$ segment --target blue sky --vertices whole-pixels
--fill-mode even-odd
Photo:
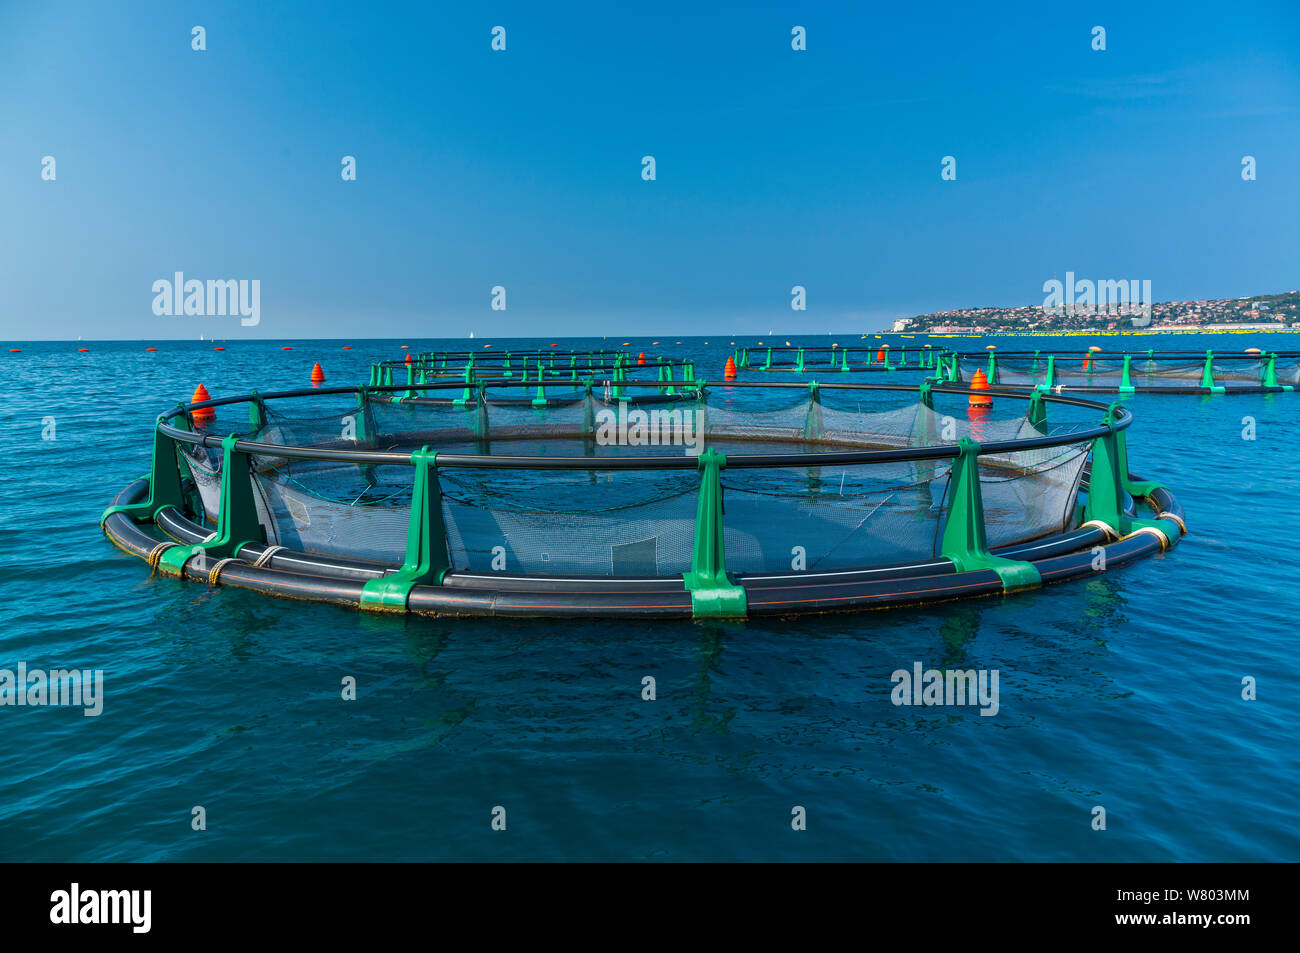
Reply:
[[[1039,304],[1052,276],[1151,279],[1156,300],[1247,295],[1300,288],[1300,3],[1202,3],[974,4],[547,4],[385,5],[309,3],[0,3],[0,339],[393,336],[765,333],[768,329],[876,331],[902,315],[969,306]],[[262,321],[247,329],[232,317],[155,316],[151,284],[178,271],[194,279],[259,279]],[[790,310],[792,286],[807,287],[807,312]],[[341,156],[357,157],[357,181],[340,179]],[[790,50],[793,26],[807,27],[807,51]],[[641,180],[641,156],[655,156],[657,181]],[[1256,157],[1258,180],[1241,180],[1242,156]],[[957,181],[940,180],[943,156],[956,157]],[[207,51],[191,50],[192,26],[206,27]],[[506,52],[490,50],[493,26],[506,27]],[[494,285],[506,287],[506,311],[489,308]],[[1091,50],[1093,26],[1106,27],[1106,51]],[[40,178],[45,155],[56,158],[56,180]]]

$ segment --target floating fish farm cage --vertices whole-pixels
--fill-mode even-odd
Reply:
[[[1300,383],[1300,351],[1265,352],[1255,348],[1237,353],[1186,350],[1107,352],[1094,348],[1075,352],[988,349],[984,352],[950,354],[941,359],[940,381],[955,383],[972,380],[978,370],[990,383],[1058,392],[1100,393],[1125,395],[1146,392],[1170,394],[1237,394],[1293,391]]]
[[[493,355],[472,354],[468,356],[431,354],[411,355],[407,359],[383,361],[371,364],[368,386],[391,386],[405,382],[408,386],[402,397],[415,397],[413,388],[433,381],[456,379],[469,383],[494,380],[527,382],[532,381],[539,385],[590,380],[604,381],[617,388],[627,381],[655,381],[663,384],[666,392],[673,393],[679,383],[688,385],[695,380],[695,365],[692,361],[618,353],[603,355],[592,352],[563,354],[502,351]]]
[[[100,520],[109,539],[166,576],[366,609],[447,616],[723,618],[867,609],[1000,594],[1093,575],[1172,548],[1185,531],[1182,512],[1170,489],[1129,474],[1127,440],[1132,412],[1077,397],[1001,388],[978,391],[957,385],[788,382],[691,383],[658,406],[605,395],[603,383],[586,381],[538,399],[535,381],[436,382],[317,389],[192,401],[157,418],[150,473],[122,490]],[[663,383],[628,381],[625,390],[664,399]]]
[[[892,347],[886,343],[869,346],[758,346],[738,349],[733,356],[736,369],[796,373],[837,371],[847,373],[855,372],[939,370],[938,358],[947,352],[945,348],[929,345]]]

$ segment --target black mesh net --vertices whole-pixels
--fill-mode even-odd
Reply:
[[[1024,415],[997,418],[968,410],[965,395],[936,395],[934,408],[918,401],[900,406],[894,391],[755,389],[722,388],[701,399],[655,399],[639,404],[587,393],[560,395],[536,405],[518,393],[458,406],[451,390],[438,400],[338,402],[326,409],[305,401],[299,417],[270,401],[257,442],[312,447],[411,451],[426,445],[442,454],[493,455],[503,465],[512,457],[588,457],[591,469],[436,466],[450,565],[459,571],[592,576],[674,576],[690,569],[700,479],[697,469],[602,469],[600,461],[630,457],[690,458],[707,447],[732,455],[921,447],[953,443],[966,436],[985,443],[1068,431],[1084,424],[1067,419],[1033,425]],[[937,558],[945,524],[950,460],[726,469],[722,472],[724,541],[728,569],[742,574],[863,568]],[[413,466],[301,460],[268,452],[252,458],[253,496],[269,542],[312,553],[401,563],[412,513]],[[1018,543],[1071,527],[1087,448],[1073,447],[982,455],[979,468],[990,546]],[[209,518],[215,518],[220,504],[221,450],[186,447],[183,452]]]

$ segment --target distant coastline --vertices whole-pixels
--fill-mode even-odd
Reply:
[[[1261,332],[1300,330],[1300,290],[1282,293],[1238,298],[1155,303],[1150,306],[1150,315],[1133,315],[1094,310],[1078,313],[1055,313],[1040,305],[1009,308],[975,308],[933,313],[897,320],[890,331],[897,333],[921,333],[956,336],[990,334],[1019,335],[1075,335],[1189,333]]]

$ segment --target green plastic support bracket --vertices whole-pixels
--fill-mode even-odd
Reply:
[[[206,558],[220,559],[237,556],[242,547],[251,542],[265,542],[265,533],[257,517],[251,481],[251,462],[249,454],[235,450],[238,435],[232,434],[222,440],[222,460],[219,508],[216,533],[206,542],[175,546],[163,553],[158,564],[159,571],[165,575],[180,576],[186,563],[194,556],[201,554]]]
[[[100,524],[116,513],[123,513],[135,522],[153,522],[159,511],[169,506],[184,510],[176,441],[155,428],[151,467],[149,477],[149,494],[145,501],[133,504],[121,504],[107,507],[101,516]]]
[[[1131,395],[1136,392],[1131,380],[1131,354],[1125,354],[1123,360],[1123,364],[1121,381],[1117,392],[1122,395]]]
[[[1032,563],[995,556],[988,549],[978,463],[980,444],[963,437],[958,446],[960,451],[952,466],[948,491],[948,512],[942,538],[940,555],[950,560],[959,572],[987,569],[993,570],[1001,578],[1004,592],[1041,586],[1041,574]]]
[[[425,446],[410,455],[415,469],[411,509],[404,561],[399,569],[380,578],[370,580],[363,586],[359,607],[371,611],[405,612],[410,592],[417,585],[441,585],[450,565],[442,508],[442,498],[436,470],[436,452]]]
[[[824,427],[819,383],[815,380],[809,382],[809,404],[803,429],[803,437],[807,440],[820,440],[824,435]]]
[[[1047,360],[1047,368],[1044,381],[1037,385],[1036,389],[1041,392],[1050,392],[1055,385],[1055,355],[1048,355]]]
[[[734,582],[725,571],[722,493],[720,473],[725,466],[726,456],[709,448],[698,457],[698,468],[701,475],[691,570],[684,574],[684,586],[691,593],[693,618],[745,618],[747,614],[747,596],[745,590]]]
[[[1202,375],[1201,386],[1211,392],[1221,394],[1226,392],[1226,388],[1215,383],[1213,371],[1213,351],[1207,349]]]
[[[1046,435],[1048,431],[1047,409],[1042,390],[1035,389],[1030,399],[1027,417],[1029,424],[1040,433]]]
[[[267,426],[266,404],[256,390],[250,395],[249,408],[249,421],[251,433],[257,434]]]
[[[1276,367],[1277,353],[1269,353],[1266,361],[1261,380],[1262,386],[1275,388],[1288,392],[1295,390],[1292,385],[1285,385],[1278,382],[1276,374]]]
[[[1172,520],[1154,520],[1128,516],[1124,510],[1124,497],[1126,493],[1136,498],[1146,497],[1161,484],[1148,481],[1133,481],[1129,475],[1125,432],[1111,430],[1107,435],[1096,439],[1093,444],[1087,501],[1083,511],[1084,521],[1097,521],[1111,527],[1121,538],[1143,528],[1157,528],[1172,544],[1181,537],[1181,529]],[[1108,426],[1113,424],[1120,409],[1119,404],[1112,404],[1104,422]]]
[[[932,380],[925,380],[918,386],[919,404],[911,441],[913,447],[934,446],[938,441],[932,391]],[[933,461],[917,462],[917,469],[925,469],[928,474],[933,475]]]

